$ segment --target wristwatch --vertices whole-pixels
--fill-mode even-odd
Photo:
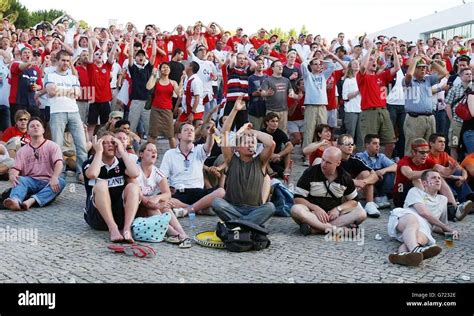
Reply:
[[[341,206],[337,206],[336,209],[340,212],[344,211],[343,210]]]

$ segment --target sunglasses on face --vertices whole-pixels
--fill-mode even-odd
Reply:
[[[429,151],[417,151],[420,155],[424,155],[429,153]]]
[[[356,145],[353,143],[352,143],[345,143],[341,145],[345,146],[349,146],[347,147],[352,146]]]
[[[17,121],[28,121],[28,118],[21,118]]]

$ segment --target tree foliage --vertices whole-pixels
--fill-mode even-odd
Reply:
[[[30,12],[28,9],[17,0],[0,0],[0,16],[8,17],[11,23],[14,23],[17,28],[24,29],[35,25],[42,21],[46,21],[50,22],[61,15],[65,14],[65,12],[61,10],[56,10],[52,9],[48,10],[42,10]]]
[[[269,33],[273,35],[274,34],[278,35],[279,39],[287,40],[291,37],[297,39],[297,36],[301,33],[306,34],[308,34],[308,31],[305,25],[303,25],[300,30],[300,33],[297,33],[296,29],[294,28],[289,29],[291,30],[286,31],[282,29],[279,27],[277,27],[270,29]]]

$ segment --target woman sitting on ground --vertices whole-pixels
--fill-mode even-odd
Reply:
[[[316,141],[310,144],[303,149],[303,153],[305,156],[309,156],[309,165],[314,165],[320,163],[322,155],[325,149],[332,146],[336,146],[336,142],[332,141],[333,133],[333,129],[329,125],[323,124],[319,124],[315,130],[315,135]]]
[[[169,237],[165,239],[167,242],[178,244],[180,248],[188,248],[192,246],[191,241],[167,203],[171,198],[171,193],[166,176],[155,166],[158,154],[156,145],[152,143],[144,143],[139,150],[140,163],[139,165],[140,175],[138,178],[138,184],[141,189],[141,202],[136,216],[146,217],[155,215],[159,215],[163,213],[169,213],[171,217],[167,233]]]

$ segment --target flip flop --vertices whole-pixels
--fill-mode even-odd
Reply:
[[[123,253],[127,255],[133,256],[141,258],[150,257],[148,258],[156,256],[156,251],[151,247],[144,245],[135,244],[125,245],[111,244],[106,247],[116,253]]]
[[[176,235],[172,236],[168,236],[164,238],[165,241],[172,244],[180,244],[181,242],[181,238],[180,240],[179,235]]]

